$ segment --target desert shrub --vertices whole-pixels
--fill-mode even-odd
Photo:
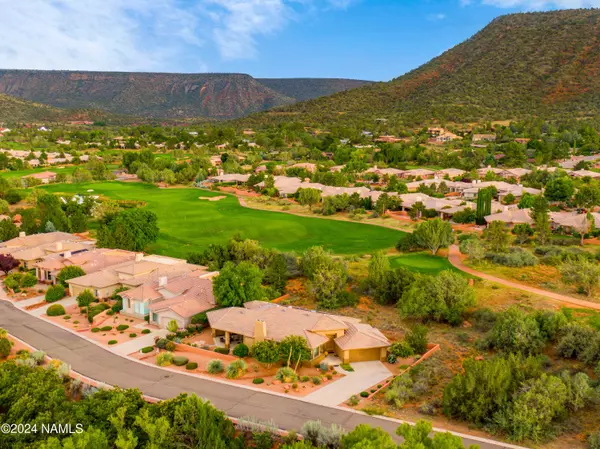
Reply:
[[[491,329],[494,325],[497,316],[495,312],[490,309],[486,308],[482,308],[474,311],[471,317],[473,323],[476,328],[480,330],[487,331]]]
[[[49,287],[45,295],[45,300],[50,303],[55,302],[63,298],[66,294],[65,289],[62,285],[61,286],[60,284]]]
[[[254,383],[252,384],[260,384],[264,383],[264,379],[259,377],[260,378],[254,378],[252,382]]]
[[[421,325],[414,325],[406,335],[405,338],[406,343],[413,349],[416,354],[424,354],[427,350],[428,340],[427,335],[428,331],[426,326]]]
[[[353,395],[348,399],[347,404],[351,406],[357,406],[360,401],[359,397],[357,395]]]
[[[91,332],[95,333],[100,332],[101,329],[97,327],[95,327],[91,329]]]
[[[154,347],[150,346],[148,346],[141,349],[141,352],[145,354],[152,352],[154,349]]]
[[[135,333],[130,333],[129,336],[131,338],[136,338],[137,336],[137,334]]]
[[[160,349],[166,349],[166,345],[170,342],[166,339],[164,338],[159,338],[156,342],[156,347],[158,347]]]
[[[309,381],[310,379],[310,377],[305,375],[300,377],[300,381],[304,383]]]
[[[196,362],[190,362],[186,364],[186,370],[193,370],[197,369],[198,365]]]
[[[226,373],[226,377],[230,379],[236,379],[242,376],[246,372],[247,368],[246,364],[243,360],[239,359],[232,362],[227,366]]]
[[[149,334],[151,331],[148,329],[144,329],[140,332],[143,334]]]
[[[342,428],[334,424],[330,427],[325,426],[319,421],[306,421],[301,429],[301,433],[306,441],[310,443],[315,447],[339,448],[341,445],[341,440],[345,433]]]
[[[397,358],[404,358],[409,357],[414,354],[413,348],[404,340],[393,343],[388,349],[388,352],[393,355]]]
[[[10,353],[12,347],[12,343],[6,337],[2,337],[1,339],[0,337],[0,357],[3,358],[7,358]]]
[[[360,393],[360,396],[364,398],[368,397],[369,395],[370,394],[366,391],[364,391]]]
[[[65,311],[64,307],[60,304],[54,304],[49,307],[48,308],[46,314],[49,316],[58,316],[65,315]]]
[[[273,438],[272,434],[268,431],[264,431],[260,432],[254,432],[253,437],[253,445],[254,449],[271,449],[273,445]]]
[[[116,329],[118,331],[123,331],[129,328],[129,325],[123,324],[119,325],[118,325]]]
[[[103,332],[107,332],[112,330],[112,326],[104,326],[99,329]]]
[[[397,408],[402,408],[405,404],[407,402],[415,397],[415,393],[413,391],[413,381],[410,375],[406,374],[395,378],[386,391],[385,396],[386,401]]]
[[[246,357],[249,353],[249,349],[247,345],[246,345],[242,343],[237,345],[236,345],[232,353],[235,356],[242,358]]]
[[[173,364],[177,366],[182,366],[186,365],[189,361],[190,360],[186,357],[182,356],[174,356],[173,359]]]
[[[294,382],[298,380],[298,376],[296,372],[291,368],[287,367],[281,367],[277,372],[275,378],[283,383],[289,383]]]
[[[322,382],[321,378],[317,376],[313,376],[312,379],[312,383],[315,385],[320,385]]]
[[[511,267],[515,267],[532,266],[536,265],[540,261],[531,252],[519,247],[510,247],[506,253],[490,253],[486,254],[486,258],[496,264]]]
[[[172,352],[176,350],[176,343],[175,343],[172,341],[168,341],[165,346],[165,349],[170,352]]]
[[[600,449],[600,431],[595,431],[591,433],[590,433],[588,437],[587,438],[587,445],[588,449]]]
[[[354,370],[350,364],[348,363],[343,363],[339,366],[345,371],[350,372],[354,372]]]
[[[541,351],[545,343],[545,339],[540,330],[538,322],[533,314],[527,314],[515,308],[510,309],[497,315],[497,318],[491,331],[486,340],[490,347],[507,353],[522,354],[526,355],[537,354]]]
[[[88,317],[88,321],[91,323],[92,322],[94,317],[99,314],[108,309],[110,309],[109,308],[108,304],[104,303],[100,303],[89,307],[87,313]]]
[[[396,245],[396,249],[401,252],[409,252],[420,251],[425,249],[419,242],[413,233],[408,233],[400,239]]]
[[[327,374],[326,377],[328,380],[332,380],[333,376],[332,374]]]
[[[589,357],[594,350],[597,342],[600,338],[600,332],[590,327],[580,324],[573,323],[565,327],[563,334],[556,347],[558,354],[565,358],[570,358],[585,361],[589,358],[592,364],[594,357]]]
[[[172,353],[168,352],[162,352],[157,356],[156,361],[157,365],[162,367],[171,365],[173,362],[173,357]]]
[[[110,340],[109,342],[108,340],[108,345],[113,345],[118,343],[117,340]]]
[[[38,280],[37,280],[36,276],[32,273],[27,273],[22,276],[20,283],[20,287],[24,288],[28,288],[32,287],[36,285]]]
[[[38,365],[42,363],[43,362],[46,355],[45,352],[38,350],[35,351],[31,353],[31,357]]]
[[[228,355],[230,350],[228,349],[230,348],[222,347],[217,347],[214,349],[214,353],[215,352],[222,354]]]
[[[208,373],[213,374],[218,374],[223,372],[224,370],[224,365],[222,361],[220,360],[214,359],[216,360],[211,360],[208,365],[207,368]]]

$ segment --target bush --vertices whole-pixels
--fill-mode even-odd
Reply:
[[[37,279],[35,275],[31,273],[27,273],[22,276],[20,283],[20,287],[27,288],[34,287],[37,283]]]
[[[424,354],[427,350],[427,346],[428,342],[427,335],[428,331],[426,327],[422,325],[416,325],[408,332],[405,338],[406,343],[413,349],[416,354]]]
[[[143,335],[148,334],[152,332],[148,329],[143,329],[141,332],[141,334],[145,334]]]
[[[420,251],[424,249],[424,248],[417,240],[413,233],[409,233],[402,237],[396,245],[396,249],[401,252],[409,252]]]
[[[328,380],[332,380],[333,377],[332,374],[327,374],[326,377]]]
[[[100,332],[101,329],[97,327],[95,327],[91,329],[91,332],[95,333]]]
[[[539,260],[530,252],[520,247],[512,247],[505,253],[490,253],[486,254],[486,258],[496,264],[511,267],[533,266],[538,264]]]
[[[111,310],[108,310],[106,313],[107,316],[111,316],[115,314],[115,312]]]
[[[128,329],[129,327],[129,325],[123,324],[119,325],[118,325],[116,329],[118,331],[123,331]]]
[[[223,372],[224,370],[224,365],[222,361],[220,360],[217,359],[210,361],[207,367],[207,369],[208,373],[213,374],[218,374]]]
[[[232,362],[227,366],[226,373],[226,377],[229,379],[236,379],[242,376],[246,372],[247,366],[243,360],[239,359]]]
[[[31,357],[38,365],[42,363],[44,360],[46,355],[45,352],[38,350],[35,351],[31,353]]]
[[[339,366],[345,371],[350,372],[354,372],[354,370],[350,364],[348,363],[343,363]]]
[[[600,431],[594,431],[588,436],[587,441],[587,445],[589,449],[600,449]]]
[[[162,352],[157,356],[156,363],[157,365],[162,367],[171,365],[173,362],[173,355],[169,352]]]
[[[475,327],[480,330],[487,331],[491,329],[496,321],[496,313],[490,309],[487,308],[478,309],[472,313],[472,321]]]
[[[3,358],[7,358],[10,353],[12,346],[11,342],[6,337],[2,337],[1,339],[0,337],[0,357]]]
[[[150,346],[148,346],[143,348],[142,347],[141,351],[144,355],[145,354],[152,352],[154,349],[154,347]]]
[[[310,377],[305,375],[300,377],[300,381],[304,383],[309,381],[310,379]]]
[[[252,384],[260,384],[264,383],[264,379],[262,378],[254,378],[252,382],[254,383]]]
[[[111,306],[111,310],[113,313],[117,313],[119,312],[123,309],[122,300],[123,299],[119,299]]]
[[[112,330],[112,326],[104,326],[99,329],[103,332],[107,332]]]
[[[235,356],[242,358],[246,357],[249,353],[249,349],[247,345],[241,343],[237,345],[236,345],[232,353]]]
[[[87,307],[92,303],[96,301],[96,299],[91,291],[87,289],[86,289],[78,295],[76,300],[79,307]]]
[[[190,362],[186,364],[186,370],[193,370],[197,369],[198,365],[196,362]]]
[[[231,349],[224,347],[216,347],[213,351],[221,354],[228,355],[230,350]]]
[[[177,366],[183,366],[188,364],[189,360],[187,357],[181,356],[174,356],[173,359],[173,364]]]
[[[277,372],[275,378],[283,383],[289,383],[294,382],[298,380],[298,376],[296,372],[291,368],[287,367],[281,367]]]
[[[409,357],[414,354],[414,349],[405,341],[407,340],[404,340],[393,343],[388,349],[389,353],[397,358],[405,358]]]
[[[176,347],[176,343],[172,342],[173,341],[168,341],[165,346],[165,349],[170,352],[171,352],[175,351]]]
[[[108,340],[108,345],[113,345],[118,343],[117,340],[110,340],[109,342]]]
[[[360,396],[364,398],[367,398],[369,395],[369,393],[365,391],[364,391],[360,393]]]
[[[313,376],[315,377],[312,377],[312,381],[314,385],[320,385],[322,382],[321,378],[317,376]]]
[[[166,345],[170,342],[166,339],[164,338],[159,338],[156,342],[155,344],[157,348],[162,349],[166,349]]]
[[[129,336],[131,338],[136,338],[137,336],[137,334],[135,333],[130,333]]]
[[[50,303],[55,302],[63,298],[66,294],[65,289],[62,285],[56,285],[49,287],[45,295],[45,300]]]
[[[49,316],[59,316],[67,314],[64,308],[61,304],[55,304],[48,307],[46,314]]]

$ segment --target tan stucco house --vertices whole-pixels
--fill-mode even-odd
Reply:
[[[233,338],[249,346],[259,341],[269,340],[280,341],[290,335],[305,337],[312,352],[311,365],[317,364],[329,353],[335,353],[344,363],[377,360],[385,360],[390,342],[379,330],[356,319],[322,313],[260,301],[251,301],[244,304],[244,307],[233,307],[210,311],[206,314],[214,337],[223,336],[225,345],[229,346]]]

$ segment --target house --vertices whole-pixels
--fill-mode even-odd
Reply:
[[[516,138],[513,140],[517,143],[522,144],[527,144],[531,139],[529,138]]]
[[[449,168],[445,169],[439,170],[435,172],[434,176],[438,178],[443,178],[448,177],[451,179],[464,176],[465,172],[464,170],[453,168]]]
[[[406,185],[409,192],[419,191],[418,190],[421,185],[424,185],[429,187],[433,186],[437,188],[440,184],[444,183],[448,189],[449,192],[462,192],[466,189],[470,188],[473,184],[464,182],[457,181],[453,181],[437,178],[433,179],[428,179],[419,181],[409,182]]]
[[[387,175],[390,176],[395,176],[400,177],[406,172],[403,170],[398,169],[394,168],[378,168],[377,165],[366,170],[363,174],[369,174],[371,173],[383,176]]]
[[[249,346],[257,342],[266,340],[281,341],[288,336],[293,335],[305,338],[311,351],[311,360],[306,363],[315,366],[329,353],[334,353],[345,363],[379,360],[385,360],[390,342],[379,330],[356,319],[333,315],[260,301],[251,301],[244,304],[244,307],[232,307],[207,312],[208,321],[214,337],[222,337],[226,346],[237,340]]]
[[[311,173],[315,173],[317,169],[317,165],[313,163],[297,163],[286,168],[296,168],[303,169]]]
[[[410,193],[399,195],[402,200],[402,210],[411,210],[417,202],[423,204],[424,208],[434,210],[439,214],[442,219],[449,218],[455,214],[468,208],[475,210],[477,206],[473,203],[467,202],[461,199],[443,198],[434,198],[422,193]]]
[[[504,207],[502,211],[497,213],[492,214],[484,217],[485,220],[488,224],[494,221],[500,221],[511,227],[517,224],[525,223],[530,225],[533,224],[533,220],[530,215],[530,209],[523,209]]]
[[[445,131],[435,136],[428,139],[428,143],[436,145],[443,144],[456,140],[460,140],[463,138],[453,133],[448,131]]]
[[[295,194],[300,187],[300,184],[302,184],[302,180],[299,178],[283,176],[274,176],[274,186],[278,191],[280,196],[285,197],[290,196]],[[265,182],[263,181],[255,185],[260,189],[263,189],[265,186]]]
[[[549,216],[552,229],[556,230],[560,228],[566,232],[571,233],[574,231],[579,232],[584,229],[587,233],[588,227],[588,219],[586,213],[568,212],[550,212]],[[595,227],[600,227],[600,213],[591,213]]]
[[[87,289],[92,291],[96,298],[105,299],[111,296],[118,288],[134,288],[163,276],[175,276],[196,271],[207,272],[206,267],[189,264],[184,260],[155,255],[146,256],[137,252],[135,259],[100,270],[90,274],[68,280],[70,295],[75,296]]]
[[[528,169],[522,168],[509,168],[511,169],[506,169],[502,171],[499,175],[505,179],[513,179],[517,181],[518,182],[520,182],[521,178],[526,175],[531,173],[533,171]]]
[[[445,129],[440,127],[429,127],[427,131],[428,134],[430,138],[434,138],[439,136],[440,135],[445,132]]]
[[[403,172],[400,176],[400,177],[405,178],[409,178],[411,177],[416,178],[420,177],[422,179],[434,178],[435,172],[431,170],[425,169],[410,169],[412,170],[407,170]]]
[[[19,237],[0,243],[0,254],[9,254],[20,262],[21,266],[26,270],[34,268],[35,264],[39,262],[49,255],[66,251],[77,251],[85,249],[93,248],[95,241],[86,241],[75,235],[62,232],[54,232],[38,234],[34,234],[27,236],[24,232],[20,232]]]
[[[390,135],[382,135],[373,140],[376,142],[387,143],[395,143],[403,141],[407,141],[406,140],[405,138],[400,138]],[[408,138],[408,141],[410,141],[410,138]]]
[[[223,174],[225,175],[213,176],[208,178],[208,182],[229,183],[246,183],[251,175],[245,174]]]
[[[575,171],[570,171],[569,174],[570,176],[579,178],[588,177],[595,179],[600,178],[600,173],[587,170],[579,170]]]
[[[487,173],[491,172],[495,175],[500,176],[504,173],[504,169],[488,166],[484,168],[477,169],[477,172],[480,178],[485,178],[487,174]]]
[[[496,140],[496,135],[494,134],[473,134],[472,138],[472,142],[474,143],[479,142],[495,142]]]
[[[345,165],[336,165],[329,168],[329,171],[333,173],[340,172],[347,166]]]
[[[212,278],[219,272],[204,272],[200,270],[173,276],[164,275],[124,292],[120,294],[123,300],[122,314],[144,319],[148,315],[149,322],[165,329],[170,321],[175,320],[180,328],[189,326],[193,317],[198,314],[214,308],[216,304],[212,289]]]
[[[33,265],[36,270],[36,276],[40,282],[47,283],[56,283],[56,277],[63,268],[70,266],[76,266],[82,268],[86,274],[90,274],[114,265],[120,264],[129,260],[134,260],[136,256],[135,252],[117,249],[95,248],[86,248],[75,250],[67,250],[47,256]]]
[[[38,179],[40,180],[42,184],[47,184],[56,180],[57,174],[53,172],[47,171],[31,174],[24,176],[21,177],[22,181],[25,182],[26,178],[31,178]]]

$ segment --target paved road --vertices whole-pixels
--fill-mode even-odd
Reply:
[[[513,288],[546,297],[554,301],[562,303],[572,304],[577,306],[596,310],[600,310],[600,303],[596,303],[575,298],[569,296],[551,292],[522,284],[517,282],[510,281],[481,272],[467,266],[462,261],[462,257],[458,245],[452,245],[449,249],[449,254],[448,258],[451,264],[456,268],[462,271],[483,279],[494,282]]]
[[[306,420],[318,420],[330,424],[335,423],[347,429],[351,429],[362,423],[380,427],[394,435],[399,422],[383,418],[364,415],[341,409],[318,405],[226,384],[164,370],[124,358],[54,325],[30,315],[16,308],[10,302],[0,301],[0,326],[16,337],[36,348],[45,351],[50,357],[59,359],[71,365],[72,369],[84,375],[104,383],[125,388],[138,388],[146,395],[162,399],[171,398],[181,393],[188,392],[210,400],[216,407],[233,417],[253,416],[265,420],[273,420],[280,428],[288,430],[298,430]],[[511,449],[519,447],[502,443],[480,441],[464,435],[465,444],[478,444],[483,449]]]

